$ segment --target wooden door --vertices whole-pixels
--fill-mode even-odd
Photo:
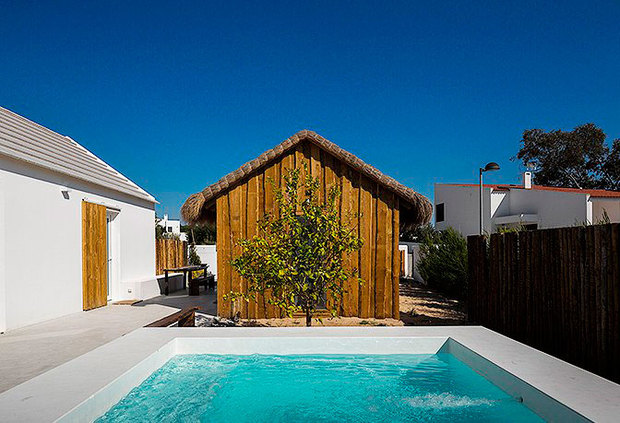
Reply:
[[[106,241],[107,233],[106,210],[105,206],[82,201],[82,256],[83,284],[83,309],[88,310],[107,305],[107,243]]]

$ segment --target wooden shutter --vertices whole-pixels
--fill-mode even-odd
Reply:
[[[83,309],[88,310],[107,305],[107,246],[106,235],[107,227],[105,206],[86,202],[82,202],[82,240],[83,290]]]

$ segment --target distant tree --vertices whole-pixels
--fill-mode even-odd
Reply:
[[[524,131],[521,143],[521,148],[513,160],[519,160],[526,166],[534,165],[533,178],[534,184],[552,186],[582,188],[594,188],[616,190],[620,189],[620,140],[614,140],[611,150],[606,143],[606,135],[601,128],[592,123],[586,123],[575,128],[571,131],[554,130],[547,132],[541,129],[531,129]]]
[[[426,233],[420,248],[420,259],[417,266],[421,276],[430,286],[446,294],[464,298],[467,292],[467,244],[465,238],[452,228],[441,231],[433,230]]]
[[[435,228],[430,224],[420,225],[410,230],[403,231],[400,235],[400,240],[406,242],[422,242],[426,236],[435,232]]]
[[[343,264],[344,257],[362,248],[362,241],[350,223],[340,218],[337,199],[340,195],[339,189],[333,186],[322,203],[319,199],[319,180],[308,175],[302,180],[299,169],[294,169],[284,176],[284,186],[281,190],[272,183],[279,212],[275,215],[267,214],[259,223],[259,234],[250,239],[244,239],[239,242],[241,254],[232,260],[232,266],[248,283],[248,292],[232,292],[226,295],[226,299],[235,300],[239,298],[246,301],[268,292],[267,302],[276,306],[290,317],[295,312],[301,311],[305,314],[307,327],[311,325],[313,315],[320,309],[327,309],[334,317],[339,310],[344,292],[343,283],[351,278],[361,283],[357,269],[348,269]]]
[[[613,143],[611,149],[603,166],[602,173],[603,171],[603,178],[605,182],[605,186],[609,189],[616,190],[620,190],[620,139],[616,139]]]
[[[181,225],[181,232],[184,232],[188,234],[188,240],[195,243],[197,245],[203,245],[214,244],[216,240],[216,229],[214,224],[210,223],[202,223],[204,224],[186,225]]]
[[[164,230],[163,226],[162,226],[158,224],[162,221],[161,220],[159,217],[155,216],[155,238],[158,239],[163,239],[165,234],[165,230]]]

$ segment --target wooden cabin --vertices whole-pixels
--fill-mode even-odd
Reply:
[[[279,186],[286,171],[295,168],[303,169],[304,162],[309,172],[320,179],[322,199],[332,185],[339,185],[341,192],[340,209],[343,216],[353,213],[359,216],[354,222],[364,243],[362,249],[347,259],[347,265],[358,268],[365,283],[361,286],[352,282],[347,284],[340,315],[367,318],[399,318],[399,292],[400,256],[398,245],[400,231],[407,226],[428,223],[432,213],[432,206],[427,198],[403,185],[312,131],[303,130],[201,191],[189,197],[182,208],[182,215],[188,223],[215,222],[217,229],[217,272],[218,314],[229,318],[240,312],[241,318],[280,318],[279,310],[261,298],[256,302],[233,304],[221,297],[232,290],[243,291],[244,281],[231,267],[230,260],[241,253],[237,243],[240,239],[252,237],[257,232],[257,221],[267,213],[277,210],[271,179]]]

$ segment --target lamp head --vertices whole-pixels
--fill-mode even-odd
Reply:
[[[495,171],[500,169],[500,167],[497,163],[493,162],[488,162],[490,163],[487,163],[483,170],[483,172],[491,171]]]

